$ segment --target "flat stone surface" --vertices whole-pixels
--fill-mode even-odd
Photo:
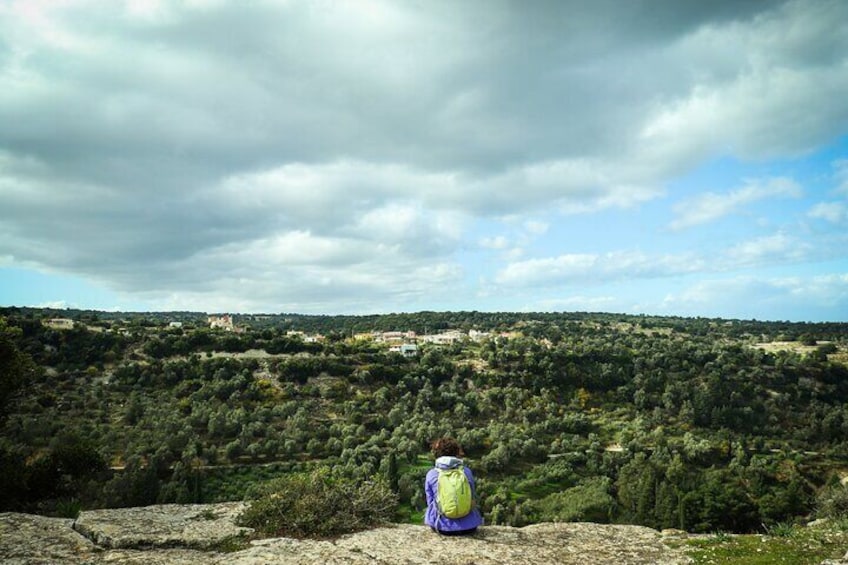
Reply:
[[[252,533],[252,529],[236,526],[235,521],[245,506],[242,502],[202,505],[162,505],[134,508],[106,509],[81,512],[74,524],[74,529],[101,547],[113,549],[164,548],[174,547],[205,550],[215,548],[227,539]]]
[[[271,539],[254,542],[251,548],[230,555],[218,562],[245,565],[264,563],[297,564],[332,563],[345,564],[393,564],[488,565],[523,563],[568,565],[572,564],[605,563],[627,565],[672,565],[692,563],[683,553],[664,544],[662,534],[644,527],[569,523],[565,524],[542,524],[520,528],[493,526],[482,528],[472,536],[457,537],[439,536],[426,527],[413,525],[396,525],[345,536],[332,542],[300,541],[285,539]]]
[[[547,523],[518,528],[499,526],[483,527],[471,537],[453,537],[439,536],[423,526],[405,525],[368,531],[337,540],[336,545],[352,554],[367,557],[359,562],[406,563],[474,564],[541,563],[561,564],[612,563],[625,565],[634,564],[682,564],[691,562],[682,553],[667,546],[659,532],[645,527],[578,523],[551,524]]]
[[[426,527],[415,525],[392,525],[324,541],[281,538],[252,541],[245,549],[229,553],[220,552],[220,542],[246,532],[234,523],[243,506],[239,503],[211,505],[171,505],[83,512],[77,521],[20,514],[0,514],[0,562],[18,565],[39,563],[185,565],[196,563],[207,565],[312,564],[392,564],[489,565],[523,563],[568,565],[572,564],[607,563],[625,565],[681,565],[691,562],[680,549],[667,545],[669,536],[648,528],[637,526],[578,523],[541,524],[520,528],[485,526],[472,536],[454,537],[439,536]]]
[[[108,550],[103,552],[96,561],[85,562],[92,565],[106,564],[111,565],[189,565],[218,563],[217,559],[221,554],[187,549],[169,549],[135,550]]]
[[[73,520],[15,513],[0,513],[0,562],[9,565],[40,563],[69,563],[73,564],[94,561],[99,550],[91,541],[72,529]]]

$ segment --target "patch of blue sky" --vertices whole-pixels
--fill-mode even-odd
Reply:
[[[32,306],[62,308],[74,308],[108,310],[139,311],[148,310],[151,306],[135,301],[129,301],[112,291],[80,277],[54,273],[43,273],[26,268],[0,267],[0,303],[4,306]]]
[[[468,240],[485,243],[489,248],[470,245],[455,257],[466,268],[468,283],[482,274],[491,287],[478,294],[475,308],[486,309],[490,303],[522,310],[572,310],[768,319],[784,305],[793,320],[835,320],[848,318],[845,299],[839,298],[839,288],[821,290],[822,296],[803,296],[806,286],[821,287],[830,278],[848,272],[845,259],[831,253],[792,253],[792,244],[812,248],[825,245],[837,250],[839,241],[819,241],[811,231],[832,232],[840,228],[813,221],[807,215],[811,207],[831,195],[834,185],[831,163],[842,156],[845,142],[790,160],[748,162],[729,157],[721,157],[670,183],[665,196],[629,208],[610,208],[591,213],[563,215],[550,211],[532,218],[548,226],[544,234],[530,238],[517,222],[480,221]],[[498,271],[513,261],[553,258],[570,254],[611,255],[621,259],[642,255],[641,264],[661,261],[666,256],[688,256],[704,264],[691,274],[672,273],[615,273],[610,281],[601,277],[573,278],[532,288],[499,288],[495,281]],[[798,187],[742,201],[709,219],[672,230],[674,220],[707,191],[725,199],[755,183],[783,177],[796,183]],[[769,255],[768,248],[747,260],[745,255],[771,239],[788,241],[788,248]]]
[[[544,294],[544,298],[530,295],[523,295],[524,302],[515,309],[526,311],[567,311],[614,312],[637,315],[641,314],[736,319],[775,320],[775,311],[781,311],[781,319],[800,321],[845,321],[847,301],[825,297],[797,296],[799,292],[811,279],[794,277],[755,277],[744,275],[720,274],[708,277],[684,276],[670,278],[618,280],[588,287],[568,286]]]

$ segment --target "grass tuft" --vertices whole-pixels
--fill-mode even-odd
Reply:
[[[818,565],[824,560],[842,557],[848,544],[848,530],[837,523],[833,523],[813,528],[788,524],[777,524],[767,528],[768,535],[731,535],[721,532],[705,537],[689,540],[687,553],[692,558],[695,565]]]

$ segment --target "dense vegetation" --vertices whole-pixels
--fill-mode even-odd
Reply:
[[[238,522],[242,525],[253,528],[259,535],[270,537],[330,537],[362,530],[390,521],[396,509],[397,497],[389,488],[383,479],[359,481],[342,476],[335,476],[331,470],[326,468],[318,468],[310,472],[291,473],[262,484],[249,494],[250,502]]]
[[[361,483],[380,475],[401,501],[402,519],[420,520],[429,439],[453,434],[464,446],[477,478],[486,522],[517,525],[554,519],[625,522],[698,531],[752,531],[812,516],[819,500],[842,500],[839,479],[848,469],[848,325],[668,318],[603,314],[425,313],[365,317],[276,315],[235,317],[241,333],[207,329],[204,315],[189,313],[134,314],[6,309],[0,330],[1,396],[12,398],[5,411],[0,446],[0,471],[7,480],[1,508],[68,514],[81,507],[242,499],[264,480],[281,480],[318,467],[332,468],[334,477]],[[389,352],[386,344],[353,336],[371,330],[411,330],[431,333],[448,329],[488,331],[490,336],[443,346],[423,344],[413,359]],[[72,329],[50,329],[43,320],[59,315],[78,321]],[[326,339],[314,343],[286,333],[290,330],[324,333]],[[756,346],[775,341],[792,342],[785,347]]]

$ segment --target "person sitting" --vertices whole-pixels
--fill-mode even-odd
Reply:
[[[461,535],[473,533],[484,522],[477,503],[475,480],[470,469],[465,466],[461,457],[465,455],[460,445],[454,438],[446,437],[434,441],[430,446],[435,459],[435,467],[428,471],[424,483],[427,507],[423,522],[441,535]]]

